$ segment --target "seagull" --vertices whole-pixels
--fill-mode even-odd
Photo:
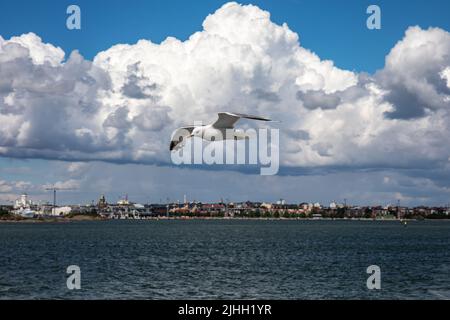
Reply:
[[[183,146],[187,138],[199,137],[205,140],[212,141],[227,139],[241,140],[249,137],[239,130],[234,130],[235,123],[242,118],[263,121],[273,121],[270,119],[257,116],[228,112],[218,112],[218,119],[213,123],[208,125],[179,127],[173,134],[170,145],[170,151],[177,150]],[[233,134],[231,135],[227,134],[227,130],[232,130]]]

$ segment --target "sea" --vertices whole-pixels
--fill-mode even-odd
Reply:
[[[224,220],[138,220],[85,221],[62,223],[0,223],[0,299],[400,299],[450,299],[450,221],[410,221],[406,226],[398,221],[294,220]],[[377,266],[379,289],[367,286],[368,278],[373,276],[369,266]],[[79,281],[79,289],[73,287],[75,275]],[[73,271],[70,266],[79,267],[79,273]]]

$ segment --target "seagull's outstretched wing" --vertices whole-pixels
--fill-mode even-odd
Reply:
[[[225,112],[221,112],[219,113],[218,114],[219,118],[218,119],[214,124],[213,122],[213,127],[218,128],[233,128],[234,124],[241,118],[264,121],[272,121],[269,119],[257,116],[249,115],[238,113]]]
[[[190,136],[195,127],[193,126],[188,126],[184,127],[179,128],[172,134],[170,146],[170,151],[182,148],[186,140],[186,138]]]

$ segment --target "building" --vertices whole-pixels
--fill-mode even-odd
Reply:
[[[126,195],[124,199],[120,199],[117,203],[117,204],[122,206],[126,206],[130,205],[130,203],[128,199],[128,195]]]
[[[107,207],[108,204],[106,200],[105,195],[101,195],[101,196],[98,202],[97,206],[99,210],[101,210]]]
[[[30,200],[29,199],[27,194],[22,194],[19,199],[15,200],[14,207],[14,209],[21,209],[28,208],[33,205],[33,202]]]
[[[61,216],[68,215],[72,210],[72,208],[68,206],[63,206],[65,207],[57,207],[53,208],[52,213],[53,216]]]

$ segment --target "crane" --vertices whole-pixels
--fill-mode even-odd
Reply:
[[[53,187],[49,187],[44,189],[48,191],[53,191],[53,205],[52,214],[54,214],[56,209],[56,195],[57,191],[59,191],[74,190],[71,188],[63,188]]]

